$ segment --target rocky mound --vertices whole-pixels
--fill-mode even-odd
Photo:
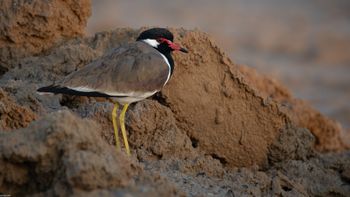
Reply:
[[[15,60],[28,55],[37,54],[51,47],[56,43],[62,40],[83,35],[87,20],[91,13],[91,4],[90,0],[66,0],[62,1],[54,0],[46,1],[34,0],[32,1],[0,1],[0,7],[1,11],[0,18],[0,58],[1,60],[0,73],[6,72],[12,64],[6,61]]]
[[[113,31],[99,33],[92,37],[86,38],[81,37],[57,43],[52,40],[50,49],[38,47],[16,59],[7,56],[7,70],[1,75],[0,82],[0,113],[0,193],[15,195],[65,196],[69,195],[112,196],[118,195],[147,196],[164,195],[168,196],[199,195],[239,196],[244,195],[262,196],[271,195],[297,196],[318,195],[324,196],[335,195],[346,196],[350,191],[349,181],[350,163],[348,153],[324,155],[315,152],[313,148],[316,140],[318,146],[324,145],[315,131],[316,138],[293,118],[294,111],[286,113],[277,98],[269,99],[255,85],[262,84],[247,78],[249,71],[242,76],[240,67],[232,63],[211,39],[204,33],[179,29],[172,29],[178,42],[190,49],[189,55],[175,55],[176,66],[174,75],[162,92],[152,98],[132,105],[126,116],[128,134],[132,150],[132,158],[115,152],[112,125],[110,116],[113,104],[105,99],[56,95],[50,96],[37,95],[35,91],[37,87],[50,84],[123,43],[133,41],[142,29],[117,29]],[[45,2],[32,1],[25,6],[44,6]],[[68,0],[65,4],[54,8],[59,10],[67,7]],[[86,6],[90,3],[83,1],[75,5]],[[32,20],[27,22],[32,25],[43,25]],[[333,132],[331,137],[337,138],[339,133]],[[282,91],[282,98],[290,96]],[[81,20],[71,20],[79,25]],[[276,87],[263,82],[268,87]],[[59,33],[55,28],[49,30]],[[15,9],[23,9],[21,5]],[[80,10],[90,10],[84,7]]]
[[[343,129],[339,123],[326,117],[302,100],[294,98],[288,90],[280,84],[273,80],[265,76],[246,66],[239,65],[239,69],[245,77],[250,86],[256,89],[258,93],[266,99],[273,99],[281,104],[281,110],[288,115],[292,122],[301,127],[309,129],[316,137],[315,148],[320,151],[324,152],[329,151],[339,151],[350,148],[349,138],[347,132]]]

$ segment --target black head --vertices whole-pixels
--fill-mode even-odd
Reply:
[[[164,28],[152,28],[147,30],[146,30],[141,33],[137,39],[137,41],[148,39],[155,39],[155,40],[159,38],[164,38],[173,42],[174,37],[173,35],[168,29]]]
[[[180,47],[180,45],[173,43],[174,37],[172,33],[167,29],[163,28],[152,28],[142,32],[137,39],[137,41],[143,41],[150,45],[156,49],[163,54],[166,55],[173,51],[179,51],[187,53],[188,51],[184,48]]]

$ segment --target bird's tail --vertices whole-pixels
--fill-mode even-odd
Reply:
[[[104,93],[94,91],[90,92],[86,92],[74,90],[67,87],[64,87],[56,85],[49,85],[51,86],[42,87],[38,89],[37,90],[38,94],[42,95],[53,94],[63,94],[79,96],[99,97],[115,97]]]
[[[65,89],[61,87],[56,85],[51,85],[49,86],[42,87],[38,89],[37,88],[37,93],[40,94],[44,95],[47,94],[55,94],[64,93],[63,89]]]

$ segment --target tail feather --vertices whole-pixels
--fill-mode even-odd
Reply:
[[[36,90],[40,94],[54,93],[52,94],[62,94],[73,95],[82,96],[99,97],[113,97],[113,96],[103,93],[95,91],[91,92],[84,92],[75,90],[65,87],[63,87],[55,85],[49,85],[51,86],[42,87]]]
[[[37,89],[37,92],[42,93],[57,93],[55,94],[60,93],[62,92],[59,90],[63,89],[59,86],[52,85],[43,87]]]

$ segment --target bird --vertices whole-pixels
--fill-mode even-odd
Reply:
[[[37,92],[43,94],[61,94],[83,96],[112,98],[114,105],[112,112],[112,120],[117,152],[121,149],[118,133],[117,113],[120,105],[122,105],[122,109],[119,116],[119,123],[127,155],[131,155],[125,127],[125,114],[130,104],[147,98],[160,91],[172,76],[174,69],[174,61],[172,57],[172,52],[177,51],[188,53],[187,49],[174,42],[174,36],[168,29],[156,27],[148,29],[140,33],[137,40],[112,49],[105,55],[93,61],[82,68],[69,74],[59,81],[51,85],[39,88]]]

